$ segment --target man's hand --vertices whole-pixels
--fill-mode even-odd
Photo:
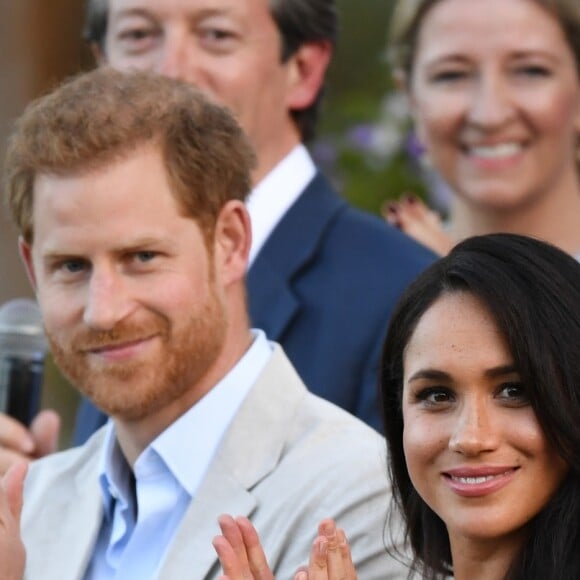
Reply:
[[[22,507],[23,484],[27,469],[27,463],[23,461],[14,464],[3,477],[0,483],[0,577],[4,580],[22,580],[24,574],[26,554],[20,535],[20,518]]]
[[[43,410],[35,417],[29,429],[13,418],[0,413],[0,475],[5,474],[11,466],[24,460],[26,462],[47,455],[56,451],[58,446],[58,439],[60,431],[60,418],[56,412],[51,410]]]

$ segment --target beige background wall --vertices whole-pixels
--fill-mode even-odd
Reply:
[[[6,139],[15,118],[19,115],[30,100],[47,90],[61,79],[85,67],[90,66],[90,58],[80,38],[83,14],[83,0],[0,0],[0,154],[3,158]],[[33,295],[18,257],[16,241],[16,232],[2,207],[0,214],[0,305],[11,298]],[[45,383],[43,393],[43,406],[58,409],[63,419],[61,445],[66,446],[70,438],[77,398],[75,393],[60,376],[49,358],[46,365]]]
[[[30,100],[64,77],[87,65],[89,59],[80,39],[83,13],[83,0],[0,0],[0,155],[4,155],[5,142],[13,122]],[[10,298],[32,295],[18,257],[15,232],[3,207],[0,216],[0,305]]]

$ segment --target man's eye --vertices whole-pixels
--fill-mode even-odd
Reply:
[[[135,28],[133,29],[129,29],[122,31],[118,35],[120,39],[124,40],[133,41],[139,41],[147,38],[153,36],[153,32],[151,29],[143,28]]]
[[[70,261],[63,262],[60,266],[60,268],[70,273],[77,273],[83,271],[85,267],[85,263],[81,260],[68,260]]]
[[[203,31],[205,37],[210,39],[219,40],[229,38],[232,36],[230,32],[226,30],[220,29],[207,29]]]
[[[150,251],[140,251],[135,254],[135,257],[136,261],[144,263],[152,261],[156,256],[156,252]]]

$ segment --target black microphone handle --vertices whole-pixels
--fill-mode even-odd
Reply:
[[[44,366],[42,359],[27,359],[11,356],[0,356],[0,411],[5,413],[15,418],[28,427],[40,408]]]

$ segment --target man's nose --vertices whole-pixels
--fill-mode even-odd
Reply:
[[[186,30],[178,30],[167,33],[156,67],[158,73],[164,76],[177,79],[188,82],[196,83],[196,67],[193,40]]]
[[[132,300],[126,284],[121,275],[110,269],[102,271],[93,270],[89,283],[83,319],[86,325],[96,330],[110,330],[120,321],[129,315],[133,306]]]
[[[474,398],[463,402],[456,416],[456,421],[449,442],[449,448],[453,451],[469,456],[475,456],[481,453],[494,450],[498,444],[498,432],[495,427],[492,415],[491,403],[483,398]]]

